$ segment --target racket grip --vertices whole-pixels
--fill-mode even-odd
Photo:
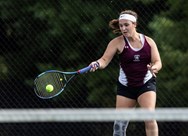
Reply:
[[[81,69],[77,71],[78,74],[82,74],[89,71],[92,67],[93,66],[88,66],[86,67]]]

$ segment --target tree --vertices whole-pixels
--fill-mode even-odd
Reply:
[[[170,8],[167,12],[163,12],[162,11],[160,15],[155,16],[154,20],[150,23],[150,27],[153,31],[153,36],[159,46],[159,51],[160,49],[161,56],[163,63],[163,68],[159,75],[159,105],[161,106],[172,107],[176,106],[178,107],[182,107],[187,106],[187,98],[188,94],[185,89],[186,87],[187,89],[187,80],[186,78],[188,74],[187,69],[188,64],[186,60],[188,48],[186,44],[188,40],[185,35],[187,35],[188,31],[187,26],[185,25],[188,21],[187,16],[188,16],[188,12],[186,10],[186,5],[188,5],[188,2],[182,1],[177,2],[177,1],[170,0],[168,1]]]

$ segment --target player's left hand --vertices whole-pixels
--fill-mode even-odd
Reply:
[[[147,67],[151,72],[152,73],[155,78],[156,76],[156,75],[158,72],[158,70],[156,66],[151,64],[148,64]]]

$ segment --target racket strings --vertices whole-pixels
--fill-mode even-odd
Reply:
[[[62,74],[56,73],[46,73],[38,77],[35,81],[35,89],[34,89],[36,94],[40,97],[46,97],[44,98],[52,97],[59,94],[63,90],[65,85],[66,85],[67,79],[66,81],[66,76]],[[52,85],[53,86],[53,90],[49,92],[49,91],[46,90],[46,86],[48,85]]]

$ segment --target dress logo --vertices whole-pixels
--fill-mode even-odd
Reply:
[[[134,55],[134,60],[132,61],[137,61],[135,62],[140,61],[140,55]]]

